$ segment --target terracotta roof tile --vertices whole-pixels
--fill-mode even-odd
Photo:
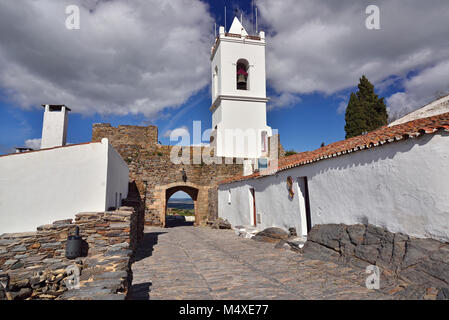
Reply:
[[[219,182],[219,184],[224,184],[239,181],[262,177],[295,167],[357,151],[380,146],[384,144],[420,136],[424,134],[431,134],[435,133],[439,130],[449,131],[449,113],[445,113],[438,115],[419,119],[389,127],[385,126],[362,135],[333,143],[313,151],[308,151],[285,157],[279,159],[277,167],[273,169],[266,169],[263,173],[257,172],[248,176],[236,176]]]

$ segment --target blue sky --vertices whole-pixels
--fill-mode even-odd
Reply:
[[[359,1],[303,0],[207,1],[193,0],[164,2],[149,0],[124,1],[86,0],[62,1],[40,0],[23,0],[20,6],[12,1],[0,2],[0,150],[0,154],[12,153],[16,146],[30,145],[30,140],[41,138],[43,103],[62,103],[72,108],[69,118],[68,143],[89,142],[93,123],[108,122],[112,125],[158,125],[159,139],[163,144],[171,143],[167,133],[177,128],[186,128],[192,133],[192,122],[200,119],[203,131],[211,126],[209,49],[213,42],[214,24],[224,25],[224,7],[227,7],[227,25],[229,29],[236,8],[244,17],[244,25],[251,34],[251,6],[257,6],[259,28],[267,32],[267,94],[270,99],[267,123],[279,131],[284,149],[302,151],[317,149],[323,141],[326,145],[344,138],[344,108],[351,92],[356,90],[358,79],[364,74],[374,83],[378,94],[386,99],[390,114],[396,116],[413,110],[449,91],[449,42],[446,37],[449,26],[449,4],[442,0],[426,2],[411,0],[406,7],[399,0]],[[64,11],[67,4],[77,4],[81,9],[81,30],[67,30],[64,26],[66,15]],[[381,30],[368,30],[365,26],[367,4],[376,4],[380,9]]]
[[[277,128],[281,136],[281,141],[285,149],[300,151],[314,150],[320,146],[322,142],[327,144],[344,139],[345,134],[344,127],[345,123],[344,112],[338,112],[340,99],[335,95],[328,96],[320,94],[306,94],[301,97],[301,101],[286,108],[272,109],[267,112],[267,121],[272,128]],[[69,113],[68,142],[75,143],[90,141],[91,137],[92,123],[108,122],[115,127],[122,124],[135,125],[157,125],[159,129],[159,140],[164,144],[174,144],[168,136],[164,136],[165,131],[180,127],[187,127],[191,134],[193,129],[193,121],[201,121],[202,131],[211,127],[210,100],[210,90],[208,86],[189,98],[187,102],[173,112],[169,110],[170,117],[163,115],[156,119],[144,119],[141,114],[135,115],[104,115],[96,114],[87,116],[75,113]],[[24,110],[7,101],[1,101],[0,106],[3,115],[0,120],[0,153],[13,152],[14,147],[23,145],[26,140],[40,137],[42,128],[43,108],[37,107],[30,110]],[[358,90],[356,86],[340,92],[338,96],[344,95],[349,96],[350,92]],[[384,93],[394,93],[396,88],[393,86]],[[268,88],[268,96],[271,89]]]

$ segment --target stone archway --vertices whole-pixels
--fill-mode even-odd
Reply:
[[[199,191],[198,189],[191,186],[179,185],[166,189],[165,194],[166,194],[165,199],[165,221],[166,221],[165,225],[167,225],[167,220],[168,202],[171,196],[177,192],[182,191],[186,193],[190,196],[193,201],[194,205],[195,219],[195,223],[197,223],[197,216],[196,212],[197,200]]]
[[[201,186],[188,182],[176,182],[169,184],[155,187],[154,196],[155,200],[150,209],[157,210],[162,226],[165,226],[165,222],[167,206],[167,202],[173,194],[179,191],[184,191],[191,197],[194,203],[195,219],[195,225],[199,225],[207,219],[208,201],[208,193],[209,187]]]

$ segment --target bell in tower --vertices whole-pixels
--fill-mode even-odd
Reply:
[[[239,61],[237,64],[237,89],[242,90],[247,90],[247,84],[248,74],[247,70],[248,70],[246,61]]]

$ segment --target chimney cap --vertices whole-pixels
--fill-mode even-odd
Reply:
[[[56,105],[48,104],[50,108],[54,110],[59,110],[57,109],[61,110],[63,106],[64,107],[65,107],[67,111],[71,111],[72,110],[65,105]],[[42,108],[43,106],[45,109],[46,105],[47,104],[42,104]]]

